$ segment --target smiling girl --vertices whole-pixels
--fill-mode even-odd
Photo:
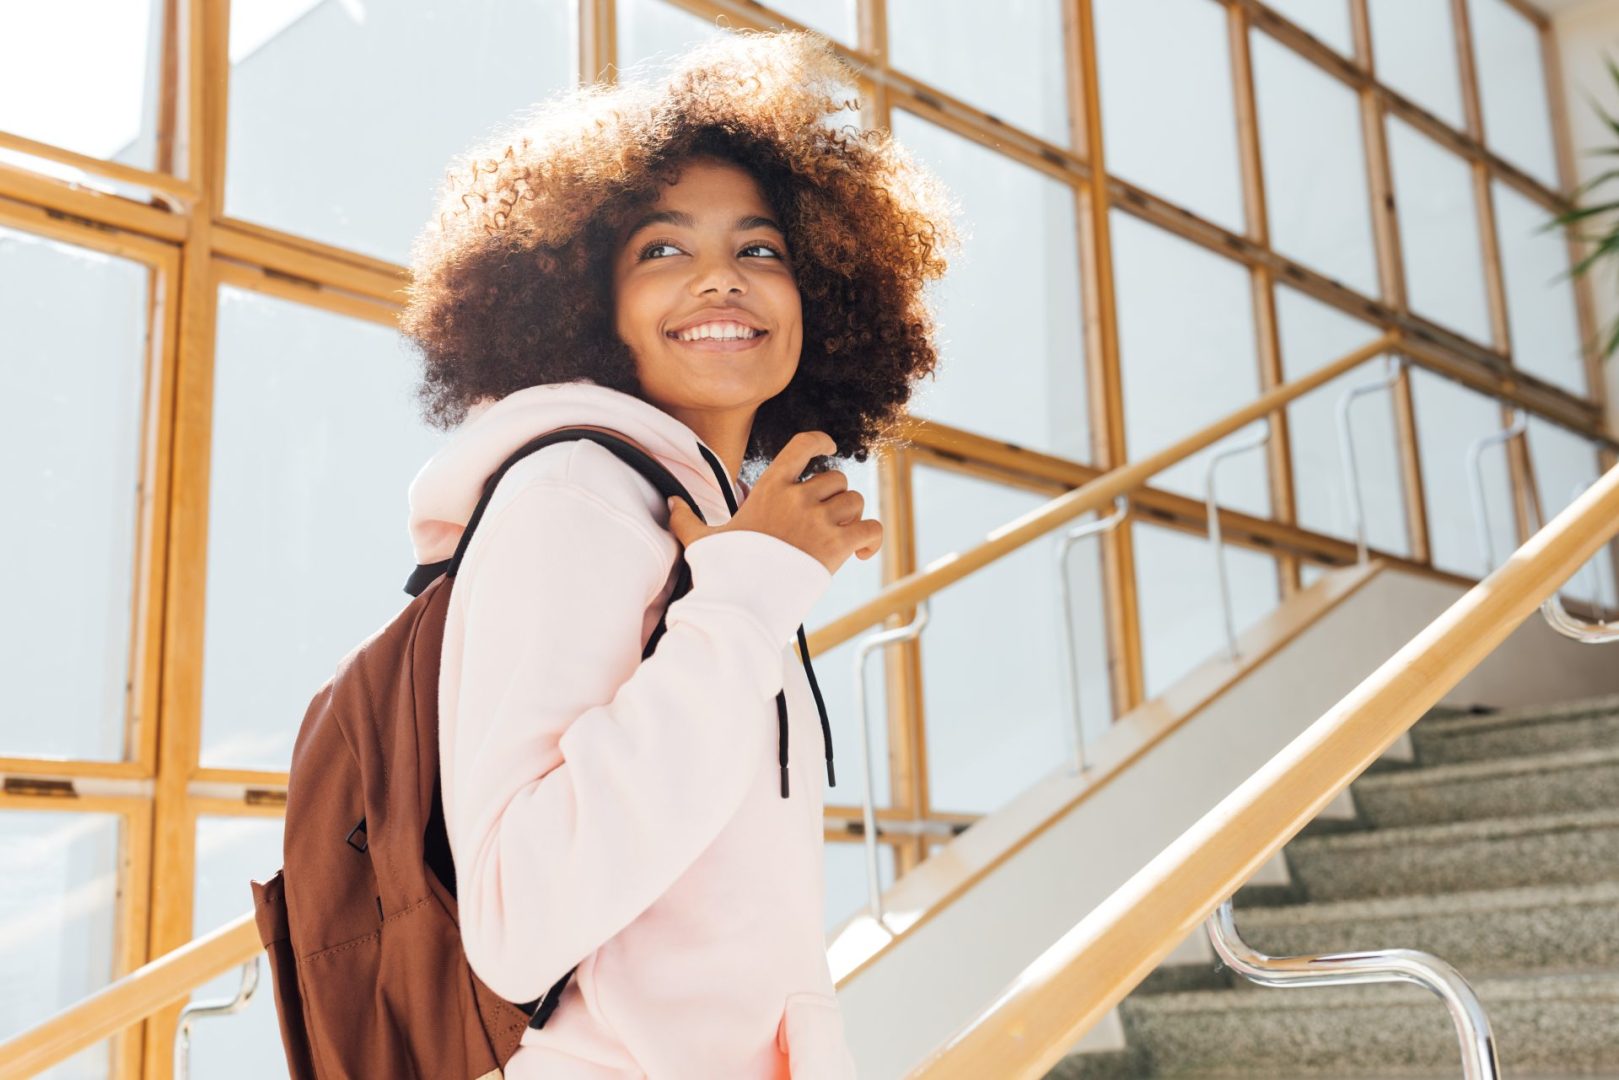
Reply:
[[[464,944],[473,974],[506,1000],[541,1007],[503,1071],[506,1077],[686,1080],[854,1077],[823,938],[823,789],[836,781],[829,728],[801,623],[847,557],[872,558],[884,536],[831,458],[861,461],[898,432],[913,385],[937,363],[923,284],[943,274],[954,208],[938,184],[883,133],[831,128],[853,76],[813,34],[729,34],[686,55],[665,82],[582,87],[540,106],[516,131],[470,155],[449,177],[436,221],[417,241],[403,329],[425,356],[422,402],[429,421],[456,432],[410,485],[410,534],[419,564],[452,554],[489,477],[515,449],[546,431],[583,424],[623,435],[667,467],[698,503],[670,500],[604,447],[584,439],[555,443],[523,459],[502,477],[465,553],[446,616],[439,696],[441,786]],[[691,573],[691,591],[669,603],[682,560]]]

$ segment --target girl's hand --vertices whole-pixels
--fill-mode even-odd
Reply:
[[[806,431],[793,436],[764,471],[733,518],[718,527],[706,526],[680,497],[669,498],[670,530],[683,547],[709,534],[739,529],[770,534],[818,558],[834,574],[852,553],[865,560],[879,551],[884,533],[880,521],[860,518],[865,499],[858,491],[849,490],[846,476],[839,470],[826,470],[801,482],[797,481],[812,457],[836,453],[836,444],[826,432]]]

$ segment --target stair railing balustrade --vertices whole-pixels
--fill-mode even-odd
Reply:
[[[260,958],[256,956],[243,966],[239,987],[233,998],[224,1001],[192,1003],[186,1006],[180,1014],[176,1032],[173,1056],[173,1075],[176,1080],[190,1080],[190,1066],[191,1032],[196,1019],[237,1014],[249,1004],[257,988],[259,980]]]
[[[1114,499],[1114,511],[1106,517],[1080,524],[1065,532],[1056,543],[1056,565],[1059,599],[1058,609],[1065,685],[1070,714],[1068,729],[1071,736],[1070,773],[1076,776],[1087,768],[1085,753],[1085,737],[1082,723],[1077,648],[1073,627],[1072,598],[1067,569],[1068,555],[1077,541],[1112,530],[1124,520],[1128,512],[1128,497],[1121,495]]]
[[[1336,409],[1336,424],[1339,441],[1340,463],[1344,479],[1351,523],[1356,542],[1357,562],[1363,564],[1369,561],[1369,548],[1363,499],[1352,427],[1351,409],[1355,401],[1369,394],[1392,389],[1398,382],[1408,363],[1402,355],[1386,358],[1385,374],[1380,378],[1350,388],[1339,398]]]
[[[1272,433],[1271,421],[1266,417],[1261,433],[1218,451],[1210,457],[1206,471],[1206,509],[1209,542],[1216,570],[1228,656],[1233,663],[1239,659],[1235,621],[1227,568],[1223,548],[1223,540],[1216,497],[1216,476],[1219,465],[1225,460],[1245,452],[1260,448],[1268,442]]]

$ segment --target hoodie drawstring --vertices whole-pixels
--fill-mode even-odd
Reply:
[[[827,768],[828,786],[835,786],[832,743],[829,722],[822,695],[811,664],[807,641],[802,624],[796,630],[801,660],[809,682],[819,715]],[[778,726],[778,756],[782,798],[789,798],[788,769],[788,721],[784,689],[776,695]],[[710,450],[699,442],[698,448],[714,473],[724,495],[729,513],[734,516],[738,509],[724,466]]]

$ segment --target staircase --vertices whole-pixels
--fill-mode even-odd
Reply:
[[[1411,728],[1415,762],[1380,760],[1350,785],[1357,818],[1313,821],[1284,848],[1291,884],[1244,887],[1234,898],[1237,927],[1248,944],[1271,956],[1405,947],[1431,952],[1455,966],[1477,990],[1493,1027],[1504,1077],[1619,1077],[1619,696],[1506,712],[1436,709]],[[1127,1050],[1070,1055],[1048,1073],[1049,1080],[1103,1080],[1163,1076],[1457,1077],[1461,1074],[1458,1041],[1447,1011],[1436,996],[1413,984],[1277,988],[1259,987],[1213,961],[1205,966],[1161,966],[1119,1005]]]

